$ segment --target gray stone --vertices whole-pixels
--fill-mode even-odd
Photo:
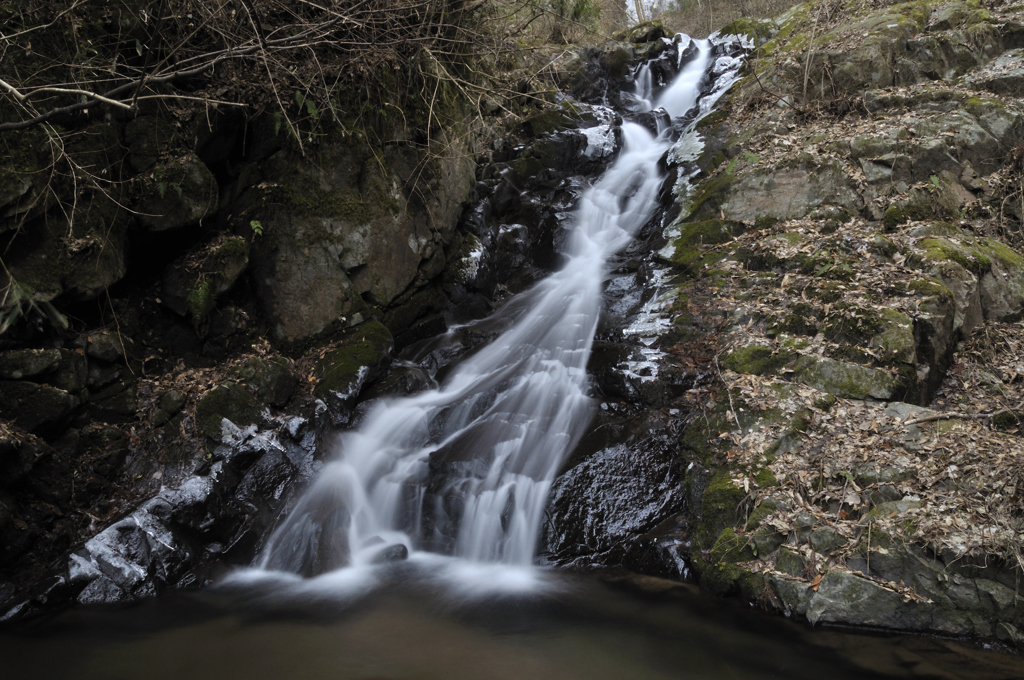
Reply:
[[[853,183],[839,162],[831,159],[818,159],[805,154],[793,163],[773,168],[758,167],[738,178],[729,189],[728,196],[721,206],[726,218],[736,220],[751,220],[763,216],[770,216],[782,219],[793,219],[806,216],[814,209],[824,204],[836,204],[856,214],[863,206],[863,202]]]
[[[42,376],[55,371],[60,364],[62,357],[60,351],[56,349],[26,349],[6,352],[0,355],[0,380],[26,380]]]
[[[111,363],[120,362],[125,356],[125,342],[122,336],[118,333],[106,331],[99,331],[91,334],[86,349],[86,353],[89,357]]]
[[[797,381],[842,398],[863,399],[871,398],[886,400],[892,399],[900,390],[901,381],[899,376],[885,371],[839,361],[825,357],[806,355],[798,360],[794,368]]]

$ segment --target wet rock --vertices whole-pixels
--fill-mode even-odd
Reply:
[[[397,544],[386,547],[377,553],[373,558],[372,562],[375,564],[381,564],[391,562],[407,560],[408,556],[408,550],[406,546],[402,544]]]
[[[624,548],[668,517],[679,512],[685,506],[684,474],[668,443],[655,435],[635,443],[621,444],[598,451],[556,479],[548,506],[545,543],[551,559],[557,564],[572,565],[616,564],[622,560]]]

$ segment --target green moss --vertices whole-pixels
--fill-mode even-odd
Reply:
[[[954,297],[949,288],[938,279],[934,277],[924,277],[926,278],[916,279],[909,283],[909,290],[921,297],[933,297],[953,301]]]
[[[923,250],[923,257],[934,262],[951,261],[955,262],[976,275],[981,275],[987,272],[991,267],[991,261],[984,253],[959,246],[946,239],[938,238],[927,238],[918,242],[918,247]]]
[[[388,328],[378,321],[369,321],[353,329],[342,341],[342,346],[325,354],[315,365],[313,375],[318,380],[313,394],[319,398],[325,399],[334,395],[353,396],[350,392],[361,387],[360,380],[364,370],[375,368],[385,361],[393,345],[393,338]]]
[[[778,350],[768,347],[757,345],[751,345],[734,350],[724,357],[722,362],[725,367],[738,373],[757,375],[773,374],[796,359],[797,354],[793,351],[784,349]]]
[[[215,297],[211,292],[211,286],[209,280],[203,279],[198,281],[190,288],[186,297],[186,306],[193,323],[198,324],[204,320],[215,308]]]
[[[753,474],[753,478],[759,488],[769,488],[778,486],[779,482],[772,472],[767,468],[763,468],[758,470]]]
[[[770,498],[766,498],[759,503],[750,514],[747,520],[744,530],[748,532],[754,531],[760,527],[763,521],[778,509],[778,502],[774,499]]]
[[[746,537],[736,534],[734,529],[730,527],[722,531],[710,552],[710,559],[714,562],[738,562],[749,561],[755,558],[753,550]]]
[[[894,231],[896,227],[909,221],[914,220],[924,220],[929,219],[933,216],[931,211],[921,205],[912,203],[910,204],[892,204],[886,210],[883,216],[883,226],[887,232]]]
[[[719,219],[713,219],[699,222],[681,224],[681,234],[671,242],[675,250],[671,260],[674,264],[693,270],[695,264],[708,264],[708,262],[698,262],[705,254],[701,246],[721,244],[729,242],[739,235],[745,232],[746,227],[743,223]]]
[[[196,424],[202,433],[217,441],[221,440],[221,424],[223,419],[227,419],[239,427],[243,427],[259,422],[260,409],[256,401],[244,388],[232,382],[228,382],[214,388],[203,397],[196,406]]]
[[[992,424],[994,428],[1004,431],[1014,428],[1018,428],[1021,422],[1021,418],[1014,411],[1003,411],[996,414],[992,417]]]
[[[698,540],[701,545],[709,545],[726,529],[736,525],[741,519],[739,508],[746,495],[743,489],[733,484],[729,475],[724,472],[718,472],[712,478],[703,495],[701,507],[701,514],[698,532]]]
[[[723,174],[719,177],[700,183],[696,196],[688,204],[686,222],[696,222],[714,220],[720,218],[722,207],[728,195],[729,190],[736,178],[729,174]]]

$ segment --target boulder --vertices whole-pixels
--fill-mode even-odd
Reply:
[[[215,213],[218,204],[219,192],[216,180],[210,171],[194,153],[187,152],[178,157],[165,160],[156,165],[146,176],[141,195],[133,208],[136,213],[136,221],[143,229],[153,232],[162,232],[196,224]]]

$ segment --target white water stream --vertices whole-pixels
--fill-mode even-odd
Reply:
[[[673,143],[667,131],[656,137],[636,123],[622,123],[623,150],[601,179],[585,193],[573,218],[564,267],[512,302],[522,316],[490,344],[461,362],[438,389],[379,404],[369,413],[360,429],[341,435],[333,457],[262,550],[260,568],[309,575],[349,566],[371,565],[385,548],[404,545],[414,558],[431,559],[424,551],[445,552],[471,562],[523,566],[532,564],[550,488],[562,462],[586,431],[592,416],[586,368],[601,308],[607,262],[653,214],[662,180],[657,163]],[[697,103],[709,64],[710,44],[701,41],[699,53],[653,103],[674,118],[683,115]],[[638,100],[652,102],[649,72],[638,73]]]

